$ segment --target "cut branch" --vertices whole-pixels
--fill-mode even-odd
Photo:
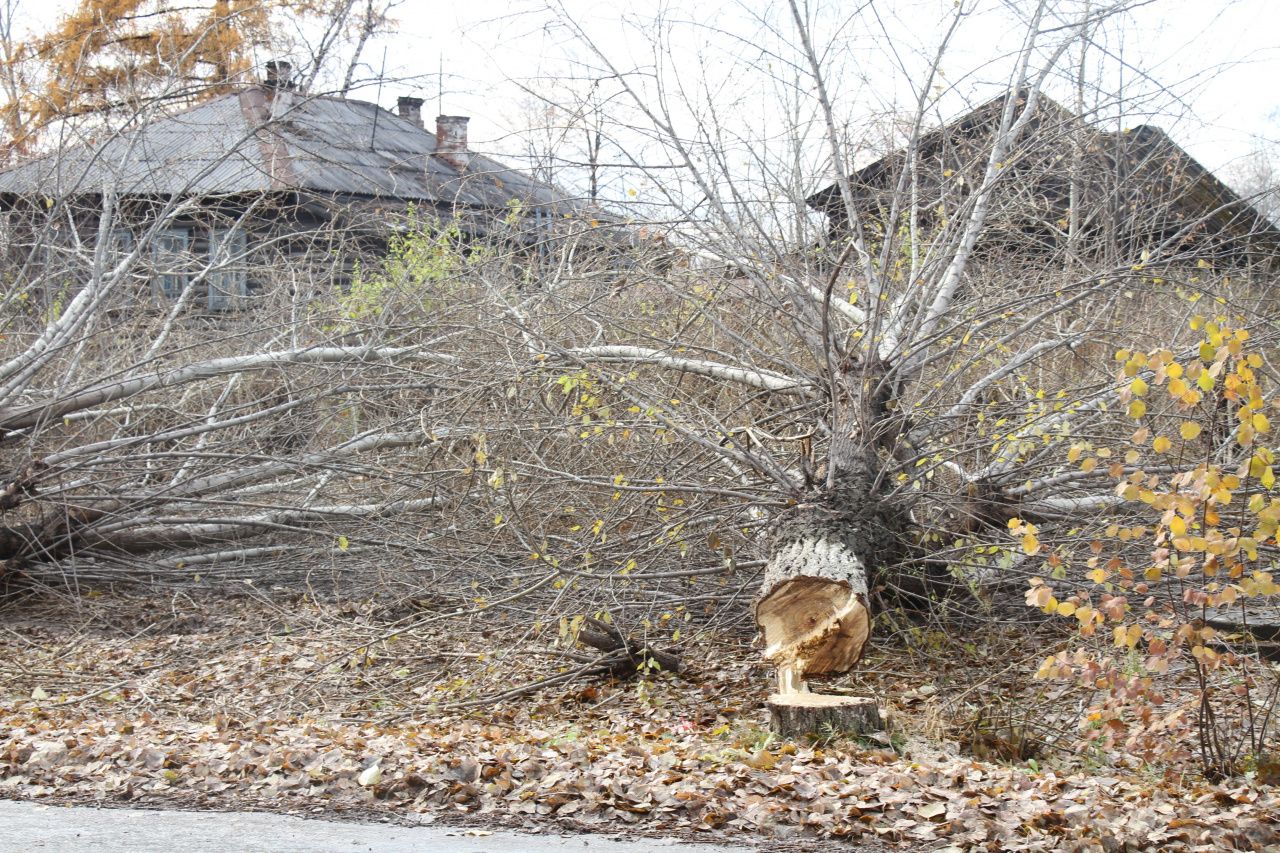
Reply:
[[[80,410],[134,396],[151,390],[172,387],[238,372],[260,370],[292,364],[310,364],[379,361],[387,361],[399,358],[427,360],[447,364],[457,363],[452,356],[430,353],[415,347],[382,348],[372,347],[317,347],[224,358],[102,383],[70,396],[14,408],[0,413],[0,431],[14,431],[30,427]]]
[[[603,363],[616,362],[636,364],[648,364],[685,373],[699,375],[718,380],[738,383],[762,390],[796,394],[813,394],[813,387],[808,383],[789,376],[755,368],[736,367],[709,360],[693,359],[670,355],[659,349],[631,346],[613,345],[566,350],[562,356],[585,362]]]

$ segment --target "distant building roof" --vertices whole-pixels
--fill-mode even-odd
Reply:
[[[1010,154],[1009,172],[1018,173],[1024,159],[1030,162],[1013,186],[1025,192],[1028,182],[1053,205],[1066,206],[1066,164],[1058,165],[1076,144],[1087,160],[1090,177],[1111,176],[1100,182],[1102,193],[1134,195],[1160,212],[1150,226],[1169,234],[1185,224],[1199,223],[1200,232],[1273,252],[1280,249],[1280,229],[1181,148],[1162,129],[1147,125],[1119,131],[1104,131],[1041,94],[1036,115],[1022,133],[1028,141]],[[1007,97],[1003,94],[941,126],[920,135],[914,152],[919,163],[949,179],[954,173],[966,191],[980,182],[994,131],[999,124]],[[856,208],[873,208],[883,194],[894,192],[907,152],[899,149],[857,169],[848,177]],[[808,196],[807,205],[828,215],[834,231],[848,228],[839,184],[832,183]],[[1096,193],[1086,203],[1099,203]]]
[[[479,153],[469,152],[466,169],[459,170],[445,157],[436,157],[436,134],[369,102],[326,96],[305,96],[286,90],[257,86],[210,100],[180,113],[151,120],[113,135],[103,143],[73,146],[0,171],[0,197],[39,196],[54,198],[111,193],[122,196],[218,196],[286,192],[359,200],[380,200],[498,209],[513,202],[565,212],[588,210],[587,203]]]

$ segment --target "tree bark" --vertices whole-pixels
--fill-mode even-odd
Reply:
[[[805,692],[804,678],[817,675],[838,675],[849,671],[861,657],[870,632],[870,614],[868,610],[869,573],[874,564],[886,558],[898,540],[894,518],[874,496],[873,454],[844,452],[831,454],[832,463],[841,463],[841,469],[828,481],[834,483],[814,503],[802,504],[781,525],[756,604],[755,617],[766,642],[764,656],[778,669],[778,692],[782,694]]]
[[[845,673],[859,660],[870,631],[870,619],[867,604],[868,583],[865,564],[848,541],[833,525],[798,524],[782,532],[782,540],[766,567],[761,594],[756,606],[756,619],[766,641],[765,658],[777,667],[780,695],[805,691],[803,680],[809,675],[831,675]]]
[[[840,702],[808,693],[806,677],[845,674],[861,659],[871,626],[868,598],[871,571],[895,552],[906,520],[876,496],[879,484],[877,452],[864,440],[870,431],[858,428],[859,420],[877,424],[886,413],[881,406],[866,407],[865,397],[854,392],[855,373],[846,366],[832,386],[837,400],[828,460],[829,470],[825,487],[811,502],[801,504],[780,526],[755,607],[756,620],[765,640],[764,658],[777,668],[777,693],[770,701],[790,710],[775,712],[775,724],[796,718],[795,708],[832,708]],[[856,712],[853,721],[862,726],[863,712]],[[865,410],[855,411],[854,400],[861,400]],[[863,380],[876,387],[874,378]]]
[[[839,733],[854,734],[877,731],[884,728],[875,699],[861,697],[828,695],[809,693],[792,693],[772,695],[767,703],[771,713],[771,727],[777,733],[788,738]]]

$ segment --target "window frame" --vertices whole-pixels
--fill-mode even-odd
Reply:
[[[210,267],[207,277],[206,305],[210,311],[230,311],[238,307],[248,295],[248,275],[245,261],[248,249],[247,234],[243,228],[234,225],[227,227],[211,226],[209,230],[208,255]]]
[[[152,265],[151,284],[153,296],[159,299],[175,300],[181,297],[190,283],[190,249],[192,242],[191,228],[186,226],[171,226],[158,231],[151,240],[150,253]]]

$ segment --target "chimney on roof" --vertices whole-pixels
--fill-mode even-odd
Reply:
[[[265,63],[265,74],[264,87],[271,91],[292,90],[294,86],[293,81],[293,66],[291,62],[280,60],[273,60]]]
[[[436,120],[436,147],[435,156],[459,171],[466,170],[470,156],[467,145],[467,125],[470,117],[439,115]]]
[[[397,112],[399,117],[419,127],[424,127],[421,111],[424,100],[421,98],[406,96],[400,96],[397,101]]]

